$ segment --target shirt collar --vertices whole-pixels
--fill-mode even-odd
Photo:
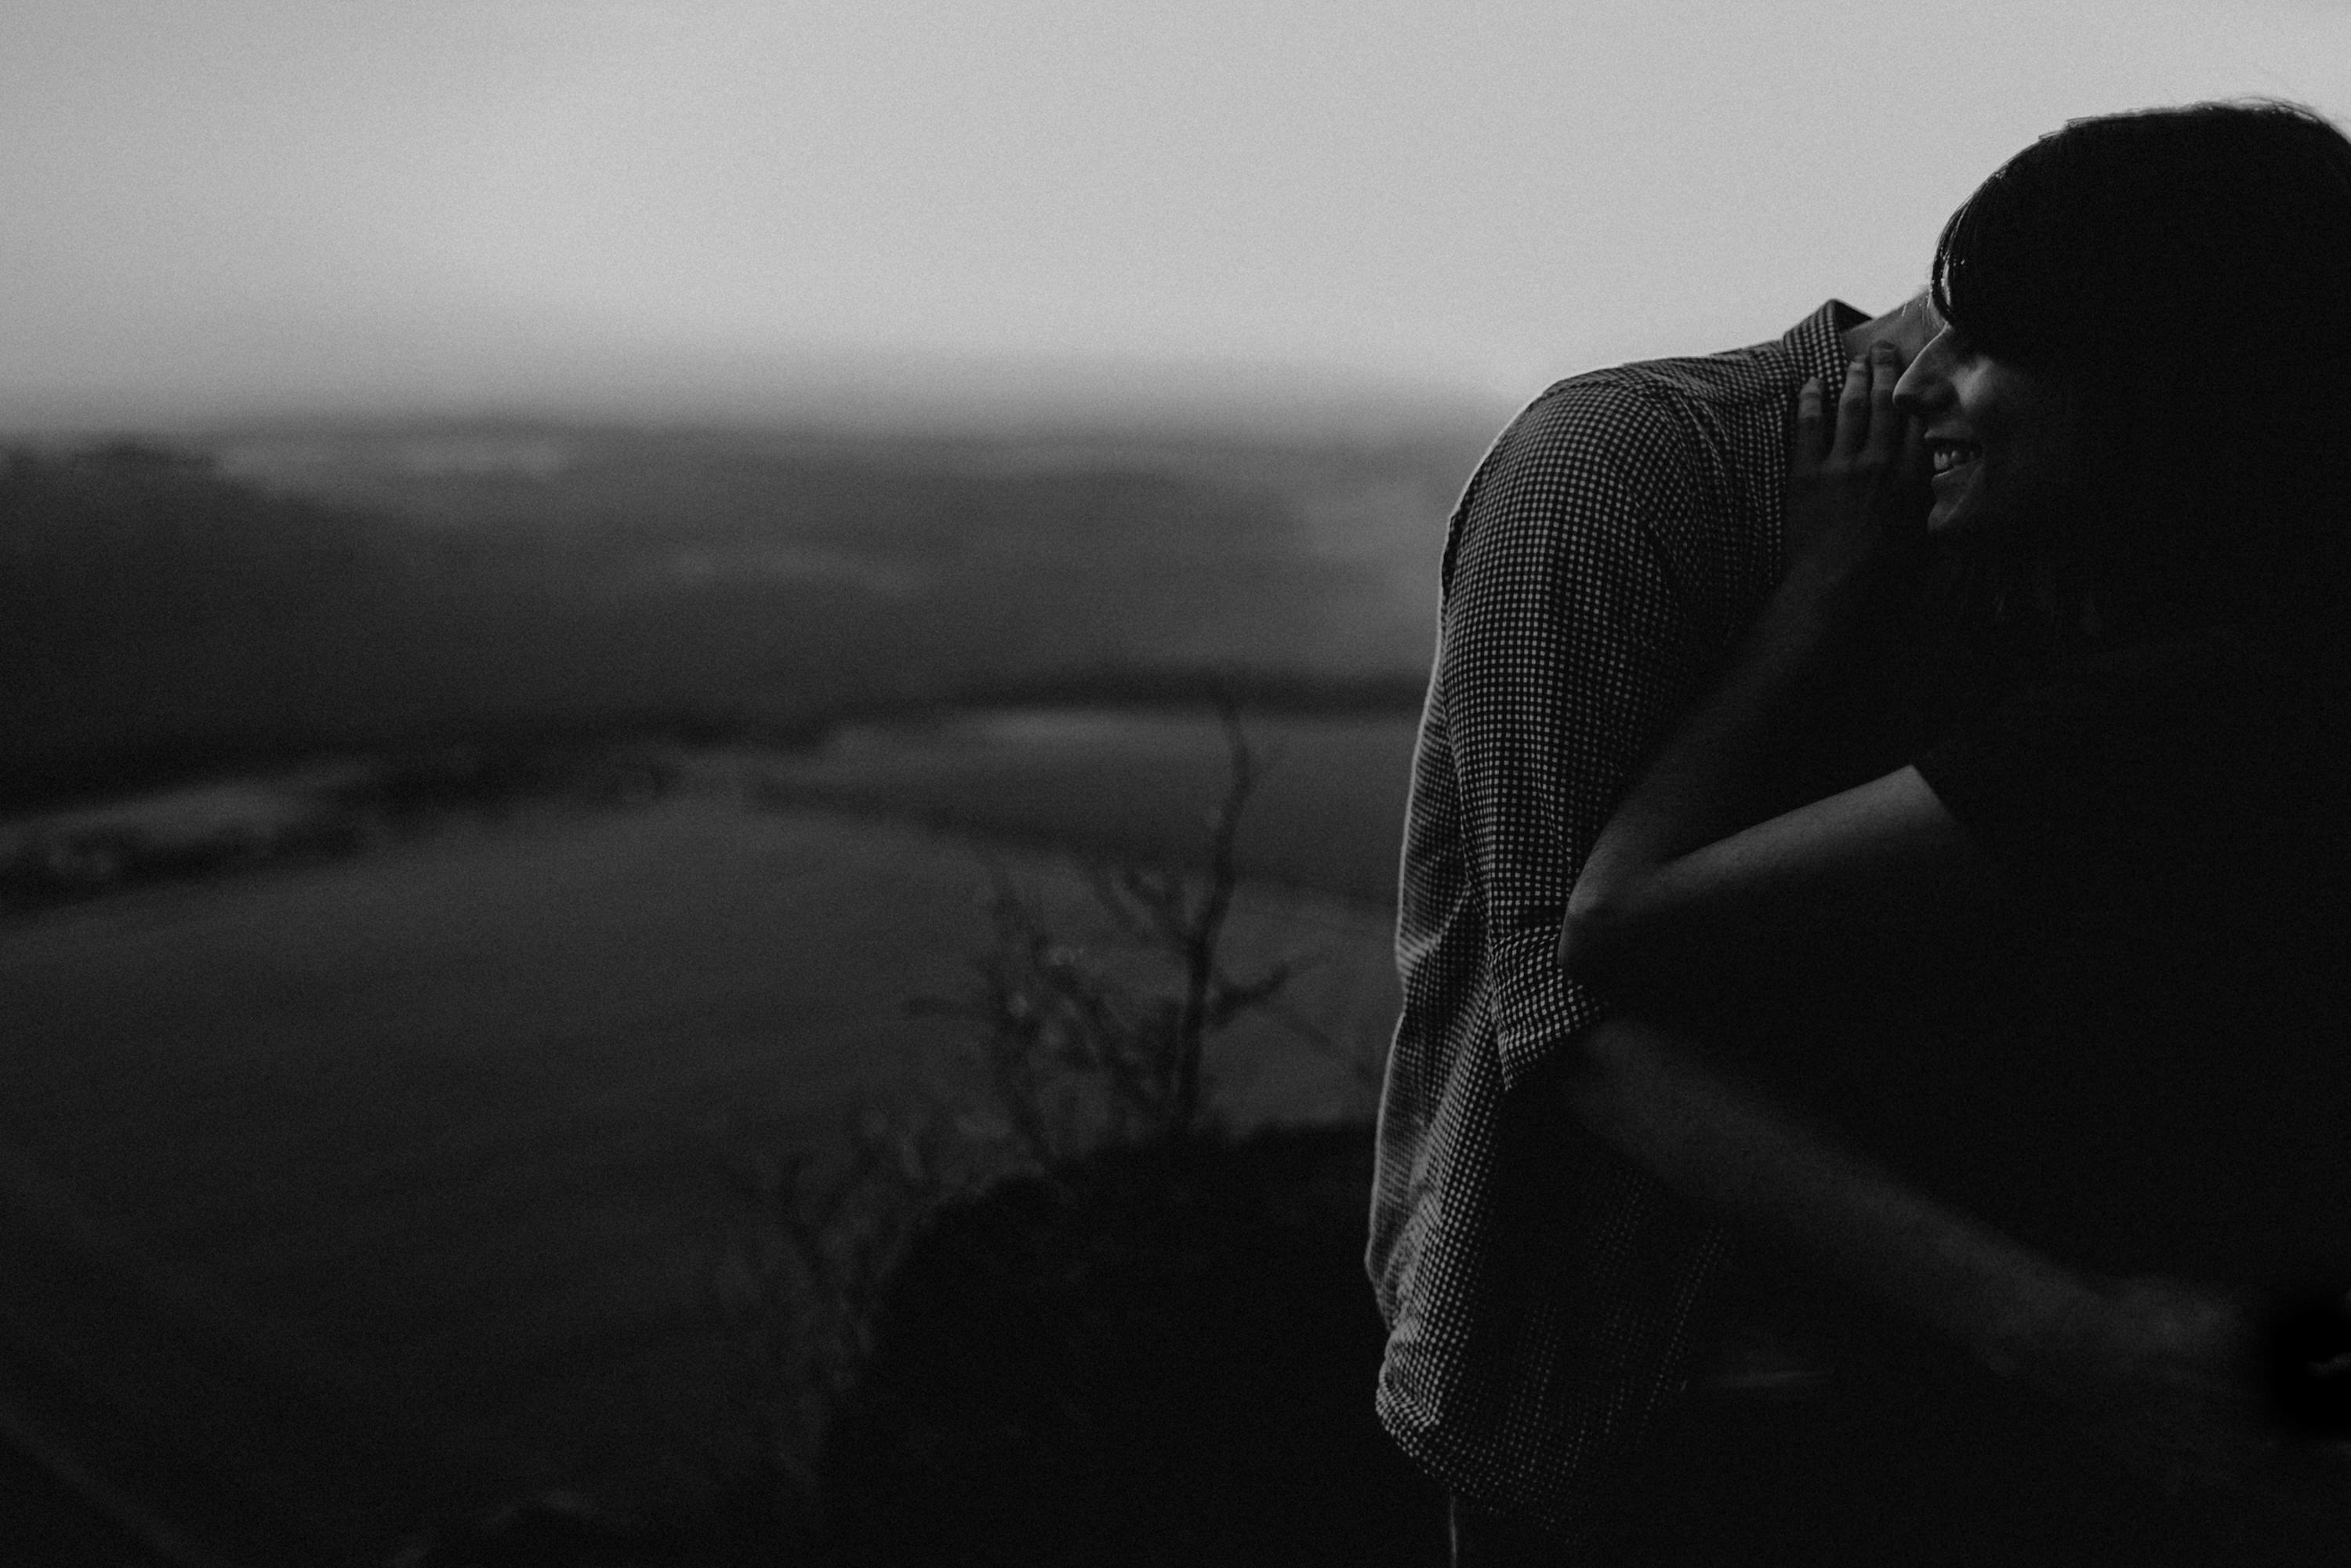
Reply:
[[[1848,359],[1844,343],[1844,333],[1871,319],[1867,314],[1839,299],[1832,298],[1786,332],[1782,340],[1793,360],[1795,386],[1814,376],[1821,380],[1825,395],[1833,401],[1843,382]]]

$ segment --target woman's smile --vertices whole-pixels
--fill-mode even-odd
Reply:
[[[1969,510],[1964,500],[1981,465],[1983,448],[1978,443],[1929,435],[1923,441],[1932,466],[1929,488],[1933,500],[1928,517],[1929,531],[1948,529],[1956,519],[1964,519]]]
[[[2064,493],[2075,460],[2074,407],[2064,387],[2050,376],[1974,350],[1955,329],[1946,327],[1910,363],[1896,390],[1896,403],[1922,423],[1922,440],[1932,466],[1929,530],[1938,532],[1970,531],[2026,519],[2056,502]]]
[[[1977,460],[1980,455],[1980,447],[1971,443],[1928,437],[1926,444],[1935,475],[1939,476]]]

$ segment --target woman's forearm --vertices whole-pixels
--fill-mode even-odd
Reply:
[[[1997,1369],[2011,1370],[2099,1309],[2103,1299],[2087,1280],[1975,1220],[1927,1199],[1879,1167],[1714,1071],[1687,1044],[1660,1029],[1615,1019],[1584,1035],[1583,1058],[1566,1092],[1579,1120],[1691,1201],[1726,1221],[1802,1249],[1832,1271],[1970,1349]]]
[[[1625,794],[1589,852],[1571,898],[1570,915],[1598,914],[1636,890],[1640,881],[1678,857],[1812,797],[1790,739],[1819,725],[1831,711],[1837,654],[1850,651],[1851,641],[1823,601],[1830,589],[1801,575],[1801,567],[1770,601],[1732,661],[1723,683],[1687,716]]]
[[[1654,941],[1657,927],[1677,918],[1670,875],[1682,857],[1831,792],[1813,761],[1813,740],[1833,727],[1841,694],[1853,685],[1840,664],[1857,655],[1856,640],[1828,602],[1834,588],[1804,576],[1801,565],[1762,612],[1720,685],[1687,716],[1626,793],[1593,842],[1571,893],[1561,934],[1560,962],[1580,977],[1604,982]]]
[[[2317,1506],[2338,1519],[2346,1507],[2351,1446],[2291,1437],[2264,1388],[2260,1349],[2245,1312],[2227,1296],[2188,1281],[2151,1279],[2117,1282],[2070,1270],[1980,1223],[1935,1203],[1717,1073],[1674,1036],[1637,1023],[1612,1019],[1589,1032],[1566,1095],[1580,1121],[1714,1218],[1802,1249],[1831,1271],[1969,1350],[1997,1373],[2039,1390],[2127,1463],[2169,1486],[2207,1482],[2236,1490],[2251,1485],[2299,1510]]]
[[[1820,779],[1806,756],[1830,729],[1841,696],[1864,686],[1877,653],[1866,628],[1896,602],[1923,543],[1923,496],[1911,493],[1918,444],[1892,402],[1900,364],[1890,345],[1879,344],[1867,364],[1854,362],[1839,402],[1833,451],[1828,451],[1822,387],[1809,382],[1800,396],[1788,482],[1790,570],[1745,638],[1722,685],[1691,713],[1634,785],[1588,852],[1564,913],[1559,960],[1580,977],[1605,984],[1627,948],[1638,958],[1646,931],[1708,901],[1667,876],[1685,856],[1861,780]]]

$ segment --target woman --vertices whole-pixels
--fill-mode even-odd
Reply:
[[[1813,1257],[2179,1469],[2233,1476],[2300,1463],[2287,1427],[2341,1425],[2341,1400],[2307,1354],[2288,1354],[2272,1410],[2237,1397],[2241,1312],[2276,1323],[2321,1281],[2351,1285],[2351,791],[2333,758],[2351,750],[2351,671],[2341,628],[2351,605],[2351,142],[2314,113],[2253,102],[2077,120],[2011,160],[1946,225],[1932,279],[1946,328],[1906,371],[1887,352],[1851,367],[1831,420],[1817,385],[1800,399],[1789,498],[1791,570],[1717,692],[1671,737],[1593,846],[1565,915],[1561,961],[1618,1004],[1620,1023],[1595,1037],[1579,1112],[1675,1184]],[[1900,716],[1861,694],[1921,626],[1944,644]],[[1859,733],[1899,764],[1830,775],[1790,737]],[[1834,1121],[1857,1159],[1734,1086],[1742,1071]]]

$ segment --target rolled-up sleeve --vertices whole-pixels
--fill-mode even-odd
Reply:
[[[1488,990],[1506,1088],[1602,1016],[1598,1001],[1557,967],[1554,946],[1568,894],[1594,838],[1631,777],[1719,655],[1722,634],[1695,611],[1663,542],[1684,535],[1699,497],[1687,437],[1667,410],[1628,387],[1583,377],[1533,404],[1503,435],[1466,491],[1447,559],[1438,676],[1468,846],[1487,929]]]

